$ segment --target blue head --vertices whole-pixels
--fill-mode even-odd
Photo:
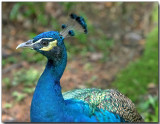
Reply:
[[[71,14],[70,17],[71,20],[69,22],[72,24],[63,24],[62,27],[62,31],[60,33],[56,31],[50,31],[42,33],[38,35],[32,39],[28,41],[17,46],[17,48],[22,47],[29,47],[33,49],[47,57],[48,59],[55,60],[55,62],[60,62],[60,60],[64,58],[64,55],[66,55],[66,49],[64,43],[64,39],[69,36],[74,36],[75,34],[74,30],[80,30],[80,28],[86,33],[87,33],[87,26],[83,17],[78,16],[75,14]],[[79,28],[77,28],[78,26]]]
[[[49,32],[44,32],[38,35],[32,39],[26,42],[19,45],[18,48],[21,47],[29,47],[33,49],[47,57],[48,59],[55,60],[56,64],[58,61],[59,63],[61,59],[65,57],[63,56],[66,55],[66,51],[64,43],[64,37],[59,34],[59,32],[55,31],[47,31]]]
[[[55,31],[47,31],[49,32],[44,32],[38,35],[32,39],[33,41],[32,40],[33,44],[33,49],[47,57],[49,59],[61,59],[62,55],[62,54],[66,53],[66,51],[64,43],[64,37],[59,34],[59,32]]]

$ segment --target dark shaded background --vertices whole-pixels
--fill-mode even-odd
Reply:
[[[68,51],[68,62],[67,67],[61,80],[62,90],[63,92],[77,88],[87,88],[94,87],[103,89],[107,89],[111,88],[116,89],[128,96],[135,104],[138,110],[145,120],[147,122],[158,122],[158,40],[158,3],[149,2],[136,3],[128,2],[102,2],[98,3],[74,2],[48,2],[44,3],[38,2],[3,2],[2,5],[2,82],[2,121],[24,121],[29,121],[30,104],[36,83],[45,66],[46,58],[32,50],[28,49],[15,49],[18,44],[28,40],[45,31],[56,30],[60,31],[61,24],[66,22],[70,13],[73,12],[84,17],[87,21],[89,31],[88,35],[80,34],[73,38],[69,38],[64,41]]]

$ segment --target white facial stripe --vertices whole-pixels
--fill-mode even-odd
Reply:
[[[31,45],[33,45],[37,43],[42,42],[40,41],[44,39],[49,40],[54,38],[42,38],[40,39]]]

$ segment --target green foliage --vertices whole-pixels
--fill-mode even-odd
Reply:
[[[98,38],[93,36],[94,37],[89,37],[89,35],[82,34],[75,36],[77,38],[77,42],[79,42],[75,44],[77,45],[74,45],[69,42],[65,42],[66,47],[68,51],[68,55],[69,59],[74,56],[78,54],[84,57],[86,56],[86,53],[91,52],[95,52],[97,51],[103,53],[104,55],[102,59],[104,60],[102,61],[106,61],[107,59],[107,57],[106,57],[109,53],[110,49],[114,46],[114,41],[111,39],[107,39],[107,38],[104,33],[99,33],[98,36],[99,34]],[[74,42],[76,42],[75,40]],[[94,36],[94,33],[93,34]]]
[[[140,112],[145,119],[145,122],[158,122],[158,97],[157,96],[153,97],[150,95],[149,94],[148,100],[144,102],[141,102],[138,107],[139,112]],[[154,112],[153,114],[152,109],[156,111]]]
[[[10,103],[6,103],[4,106],[4,108],[8,109],[12,107],[13,105]]]
[[[69,42],[66,41],[65,44],[67,50],[67,54],[69,59],[72,58],[74,57],[72,56],[74,56],[80,52],[81,48],[79,45],[74,45],[73,47],[73,44]]]
[[[76,2],[61,2],[62,7],[63,5],[64,11],[68,12],[72,9],[73,9],[74,6],[75,8]]]
[[[26,86],[23,90],[24,93],[31,94],[34,92],[35,88],[33,87],[34,88],[27,87]]]
[[[95,75],[94,75],[90,78],[89,82],[91,83],[95,81],[95,79],[96,81],[98,77]]]
[[[158,28],[156,27],[148,36],[146,42],[144,55],[138,60],[129,64],[126,69],[122,70],[118,75],[117,78],[113,84],[115,88],[116,86],[122,93],[127,94],[128,97],[134,102],[140,99],[139,96],[143,96],[142,95],[147,93],[147,88],[148,84],[152,82],[158,85]],[[148,119],[153,121],[153,117],[152,119]],[[148,118],[146,118],[146,120],[147,122]],[[148,117],[147,114],[146,117]],[[154,108],[156,109],[156,107]],[[158,110],[154,110],[156,111]]]
[[[28,35],[31,39],[37,35],[38,34],[32,33],[34,32],[29,32]]]
[[[3,83],[4,83],[6,88],[10,88],[12,86],[11,83],[10,79],[7,77],[5,78],[3,78]]]
[[[48,22],[44,12],[45,12],[44,9],[44,7],[45,3],[39,2],[17,2],[13,7],[10,14],[10,18],[11,20],[15,20],[19,17],[17,16],[21,16],[21,18],[31,18],[32,16],[36,16],[36,19],[38,23],[44,25],[42,26],[46,26],[48,23],[46,22]]]
[[[80,44],[86,44],[87,40],[87,35],[83,34],[77,34],[79,35],[75,35],[75,36],[78,40]]]
[[[7,63],[14,64],[12,63],[17,63],[17,61],[16,57],[12,56],[9,57],[4,59],[2,59],[2,64],[3,68]]]
[[[15,86],[19,84],[19,83],[23,83],[25,87],[26,86],[33,86],[36,82],[38,79],[40,73],[36,70],[31,68],[30,69],[26,71],[27,70],[23,69],[19,71],[16,73],[15,72],[14,78],[12,82],[12,85]]]
[[[146,44],[144,55],[138,60],[129,64],[126,69],[125,69],[118,75],[116,80],[114,83],[115,86],[122,92],[128,96],[134,101],[136,101],[137,97],[138,96],[146,93],[147,85],[148,84],[151,82],[158,84],[158,28],[156,28],[150,33],[147,39]],[[137,88],[138,86],[138,90]],[[136,93],[135,91],[136,89]]]
[[[90,79],[85,82],[85,83],[87,87],[88,88],[94,87],[93,86],[93,82],[94,82],[98,79],[97,75],[93,75]],[[98,86],[97,88],[99,88]]]
[[[4,67],[7,63],[5,59],[2,59],[2,67]]]
[[[23,100],[26,96],[27,95],[22,93],[15,91],[12,93],[12,95],[15,99],[18,103],[19,102]]]
[[[35,63],[39,62],[46,61],[46,57],[45,57],[42,55],[31,49],[23,49],[22,53],[21,51],[21,56],[23,60],[27,60],[26,61]],[[33,57],[30,56],[35,56]]]
[[[105,37],[101,37],[100,39],[93,39],[91,40],[92,44],[96,47],[96,49],[100,51],[105,52],[111,47],[113,46],[114,41],[113,40],[109,40]]]
[[[51,16],[51,20],[49,21],[51,21],[52,29],[56,30],[60,30],[61,27],[57,20],[58,19],[56,19],[52,17]]]
[[[12,56],[7,58],[7,63],[17,63],[17,61],[16,57]]]
[[[19,8],[21,7],[21,3],[18,3],[14,5],[10,14],[10,19],[13,20],[17,17]]]
[[[152,15],[152,18],[153,22],[159,23],[158,22],[158,2],[156,2],[155,5]]]
[[[92,64],[88,62],[88,63],[85,64],[83,68],[84,68],[84,70],[88,71],[89,70],[93,70],[93,68]]]

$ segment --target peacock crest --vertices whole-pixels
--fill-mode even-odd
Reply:
[[[86,35],[88,33],[87,26],[87,25],[83,17],[81,16],[77,16],[77,15],[72,13],[71,15],[70,13],[70,17],[69,20],[66,24],[62,24],[61,29],[62,27],[62,31],[59,33],[65,38],[71,36],[75,36],[75,30],[82,32],[84,32]]]

